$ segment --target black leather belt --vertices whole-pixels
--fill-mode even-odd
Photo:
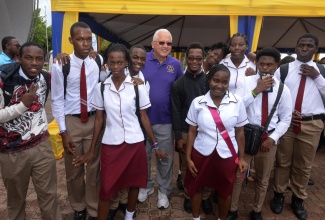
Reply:
[[[320,114],[316,115],[306,116],[302,117],[302,119],[300,120],[304,121],[317,120],[321,120],[319,119],[324,120],[325,118],[325,114]]]
[[[91,117],[89,116],[95,115],[96,111],[90,111],[92,112],[88,112],[88,117]],[[70,114],[68,115],[76,117],[81,118],[81,114]]]

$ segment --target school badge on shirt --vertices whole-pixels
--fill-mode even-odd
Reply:
[[[167,72],[173,73],[174,71],[174,67],[172,65],[168,65],[167,68]]]

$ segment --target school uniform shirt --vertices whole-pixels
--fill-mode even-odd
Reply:
[[[239,81],[243,80],[246,75],[245,76],[246,69],[250,67],[254,69],[255,71],[256,67],[255,64],[246,57],[246,54],[244,58],[244,59],[240,65],[239,64],[238,68],[234,65],[231,59],[231,56],[227,57],[220,62],[220,64],[224,64],[229,70],[231,74],[230,73],[229,90],[230,92],[235,93],[238,86]]]
[[[306,81],[302,104],[301,111],[302,116],[309,116],[313,115],[324,114],[325,110],[324,105],[322,101],[322,96],[325,96],[325,81],[324,76],[320,75],[315,79],[308,77],[307,76]],[[289,64],[288,74],[284,82],[284,83],[289,89],[291,93],[292,101],[292,112],[294,112],[295,104],[296,100],[301,77],[300,72],[301,74],[300,67],[303,64],[307,64],[314,67],[318,72],[320,72],[316,64],[312,61],[306,62],[308,63],[303,63],[299,60],[295,60]],[[280,69],[279,67],[275,73],[275,78],[280,79]]]
[[[210,95],[210,90],[206,95],[195,98],[192,103],[189,110],[187,115],[186,122],[190,125],[198,127],[198,133],[194,143],[194,148],[203,155],[208,156],[216,149],[221,158],[227,158],[232,157],[231,152],[216,126],[213,118],[207,106],[216,107]],[[244,104],[239,96],[235,95],[230,92],[227,92],[222,100],[220,105],[217,110],[234,146],[236,152],[238,152],[238,145],[235,138],[235,127],[241,127],[248,123],[247,117]]]
[[[275,129],[269,136],[277,143],[279,138],[286,132],[290,125],[292,116],[292,111],[291,113],[292,105],[291,94],[289,89],[284,85],[283,91],[280,99],[273,116],[268,127],[267,131]],[[251,91],[254,90],[260,77],[259,73],[258,75],[249,76],[244,78],[243,82],[244,86],[244,90],[237,89],[236,94],[242,97],[246,110],[249,123],[257,125],[261,125],[262,115],[262,100],[263,92],[260,93],[254,98]],[[277,96],[279,88],[280,82],[278,79],[274,78],[273,92],[268,92],[268,114],[270,114]]]
[[[111,77],[107,78],[104,82],[104,90],[102,95],[100,83],[97,85],[91,104],[95,108],[99,110],[105,110],[107,115],[106,120],[106,125],[104,135],[102,141],[103,144],[114,145],[118,145],[124,142],[131,144],[145,140],[136,114],[136,96],[133,84],[129,75],[128,75],[117,91]],[[146,89],[144,85],[138,85],[139,97],[139,106],[141,110],[149,108],[151,105]]]
[[[90,104],[92,98],[97,84],[99,79],[99,69],[97,64],[95,60],[88,57],[83,60],[75,56],[74,53],[70,55],[70,71],[67,79],[66,96],[64,100],[64,79],[62,71],[62,65],[55,63],[52,68],[51,90],[52,106],[52,112],[55,119],[57,120],[60,130],[66,130],[65,115],[72,114],[81,114],[80,99],[80,74],[83,61],[85,62],[86,85],[87,87],[87,106],[88,112],[95,111],[95,110]]]

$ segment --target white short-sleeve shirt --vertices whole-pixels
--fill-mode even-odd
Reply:
[[[215,148],[219,155],[223,158],[228,158],[232,156],[232,155],[226,143],[221,135],[219,131],[217,131],[216,125],[210,112],[208,106],[216,108],[216,107],[212,100],[209,91],[206,95],[197,97],[193,100],[187,115],[186,122],[193,126],[198,126],[198,133],[194,143],[194,148],[198,151],[203,155],[210,155]],[[234,95],[230,92],[227,92],[220,104],[219,108],[217,108],[219,114],[225,127],[228,132],[236,152],[238,152],[238,146],[235,137],[235,127],[241,127],[248,123],[247,117],[244,104],[239,96]]]
[[[107,78],[104,82],[104,86],[103,97],[101,91],[101,84],[99,83],[97,87],[92,100],[91,103],[94,108],[100,110],[105,110],[107,115],[106,120],[106,125],[102,143],[104,144],[117,145],[124,142],[129,143],[137,143],[144,140],[144,136],[140,127],[138,119],[136,115],[136,95],[133,83],[131,81],[131,77],[128,75],[117,92],[111,77]],[[151,106],[149,98],[144,85],[138,85],[140,111]]]

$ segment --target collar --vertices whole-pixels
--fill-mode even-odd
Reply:
[[[74,53],[74,51],[72,55],[71,53],[71,59],[73,60],[81,66],[82,66],[83,61],[85,62],[85,66],[91,65],[90,64],[91,60],[89,56],[87,56],[84,60],[77,57]]]
[[[233,94],[228,90],[222,100],[220,104],[220,105],[225,104],[229,104],[231,102],[237,103],[238,101],[234,94]],[[210,92],[211,91],[207,92],[204,96],[199,102],[200,103],[206,103],[206,105],[212,107],[216,107],[211,97]]]
[[[16,62],[10,58],[9,57],[6,53],[2,52],[1,55],[2,57],[3,55],[4,60],[10,62]]]
[[[203,72],[202,68],[200,73],[195,75],[187,71],[189,70],[187,68],[185,73],[186,77],[190,78],[191,79],[196,79],[200,78],[205,75],[204,70]]]
[[[313,63],[315,63],[311,60],[307,62],[305,62],[305,63],[300,61],[296,59],[294,60],[296,61],[293,61],[294,64],[298,66],[302,65],[303,64],[307,64],[311,66],[313,66]]]
[[[244,55],[244,58],[240,65],[239,64],[238,68],[234,65],[231,59],[231,54],[230,56],[225,58],[224,61],[225,64],[229,67],[231,67],[237,69],[245,67],[247,67],[248,63],[252,62],[246,57],[248,56]]]
[[[126,70],[125,73],[126,77],[123,83],[121,84],[128,83],[133,84],[132,79],[130,75],[131,74],[126,73]],[[103,83],[104,84],[113,84],[112,77],[114,76],[111,76],[107,78]]]
[[[19,69],[19,75],[23,78],[27,80],[32,80],[39,79],[40,75],[40,72],[34,79],[30,79],[23,71],[21,67]]]

